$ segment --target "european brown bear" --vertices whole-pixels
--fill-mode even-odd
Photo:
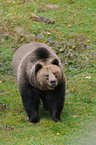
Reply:
[[[13,69],[16,79],[17,83],[24,107],[29,117],[29,121],[33,123],[39,122],[39,108],[40,100],[42,100],[44,108],[45,109],[49,111],[51,116],[52,120],[57,121],[55,122],[60,121],[60,115],[64,105],[65,97],[65,75],[63,71],[62,65],[60,61],[60,60],[55,53],[48,45],[41,43],[31,43],[24,45],[18,49],[15,53],[13,57],[12,66],[13,64]]]

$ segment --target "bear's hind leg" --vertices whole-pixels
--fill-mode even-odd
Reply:
[[[48,111],[48,109],[45,96],[42,96],[41,99],[43,103],[43,107],[45,111]]]

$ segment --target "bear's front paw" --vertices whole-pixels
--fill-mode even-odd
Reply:
[[[39,117],[37,116],[33,116],[29,118],[29,121],[33,123],[36,123],[40,121]]]
[[[57,116],[52,116],[52,120],[54,120],[56,122],[60,121],[60,118],[55,117]]]

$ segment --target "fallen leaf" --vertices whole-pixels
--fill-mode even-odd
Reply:
[[[25,121],[27,121],[28,120],[29,122],[29,118],[27,117],[25,117]]]
[[[51,35],[49,34],[51,33],[47,32],[48,35]]]
[[[23,42],[24,41],[24,37],[22,37],[20,41]]]
[[[72,117],[77,117],[77,115],[76,115]]]
[[[69,24],[68,26],[70,29],[71,25],[71,24]]]
[[[89,76],[84,77],[90,79],[92,78]]]
[[[60,133],[55,133],[58,135],[60,135]]]

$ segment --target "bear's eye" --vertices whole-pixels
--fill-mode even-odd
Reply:
[[[53,75],[54,74],[56,78],[57,76],[55,72],[54,71]]]
[[[46,79],[47,81],[49,77],[49,75],[45,75]]]

